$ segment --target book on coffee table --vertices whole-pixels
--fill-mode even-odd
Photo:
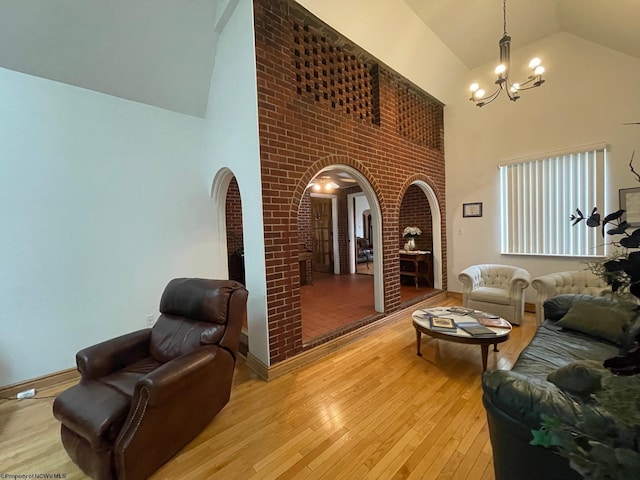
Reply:
[[[447,331],[457,331],[457,326],[453,319],[446,317],[435,316],[430,318],[431,326],[432,329],[438,331],[446,330]]]
[[[478,322],[482,325],[489,327],[509,329],[511,328],[510,324],[504,319],[499,317],[495,318],[496,317],[478,317]]]
[[[474,312],[474,310],[469,308],[457,306],[453,307],[451,307],[447,310],[450,312],[459,315],[468,315]]]
[[[487,337],[496,336],[496,333],[485,326],[475,322],[458,322],[457,324],[459,328],[463,330],[472,336],[478,336]]]
[[[501,316],[490,313],[478,310],[470,314],[470,316],[477,320],[479,320],[482,318],[486,318],[497,319]]]

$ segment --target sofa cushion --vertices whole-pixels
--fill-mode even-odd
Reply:
[[[553,371],[548,375],[547,379],[563,390],[580,395],[588,395],[596,391],[601,389],[603,377],[611,373],[605,368],[604,368],[601,361],[595,360],[579,360],[568,364]]]
[[[562,318],[567,313],[574,303],[594,298],[594,295],[584,294],[572,294],[568,293],[566,294],[562,294],[556,295],[547,300],[543,304],[544,314],[544,318],[550,320],[554,320],[556,321]]]
[[[478,287],[470,292],[469,299],[480,302],[498,304],[509,305],[511,300],[509,293],[509,291],[501,288],[489,287]]]
[[[618,345],[626,344],[626,333],[637,314],[637,305],[629,302],[615,301],[602,297],[591,297],[574,303],[564,317],[557,322],[558,326],[612,342]]]
[[[545,321],[537,330],[529,345],[523,350],[514,366],[513,370],[545,382],[550,385],[546,380],[549,373],[569,363],[579,360],[597,360],[602,361],[620,353],[619,347],[611,343],[575,331],[563,330],[554,321]]]

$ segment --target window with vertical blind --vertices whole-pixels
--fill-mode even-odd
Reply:
[[[501,203],[501,254],[591,257],[604,255],[604,243],[600,228],[589,228],[582,222],[573,228],[569,218],[578,207],[587,218],[596,205],[603,218],[605,213],[605,178],[606,144],[597,144],[527,159],[499,164]]]

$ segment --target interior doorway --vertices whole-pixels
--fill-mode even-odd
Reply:
[[[374,263],[373,240],[373,225],[371,211],[367,198],[363,191],[348,195],[348,209],[349,253],[349,272],[372,275],[374,274],[373,261]]]
[[[433,288],[434,283],[433,274],[433,224],[430,204],[424,191],[417,184],[412,184],[406,190],[401,202],[399,212],[399,239],[398,246],[401,250],[400,261],[400,279],[403,284],[414,284],[417,290],[425,288]],[[404,236],[404,229],[410,227],[420,232],[413,238],[414,244],[414,251],[404,254],[408,238]]]
[[[333,271],[334,258],[333,241],[334,236],[332,208],[332,199],[312,196],[311,199],[311,208],[313,231],[313,267],[315,271],[328,273]]]
[[[227,237],[228,278],[239,282],[246,285],[246,278],[244,258],[244,242],[243,238],[242,205],[240,192],[235,175],[229,183],[225,201],[225,220]]]
[[[318,172],[309,184],[298,210],[298,243],[313,247],[313,283],[300,283],[301,299],[302,333],[304,346],[309,347],[353,330],[380,317],[384,303],[384,294],[380,252],[375,251],[374,245],[381,245],[380,208],[373,189],[365,177],[356,170],[346,165],[333,165]],[[368,275],[355,275],[356,245],[354,223],[358,223],[358,236],[366,239],[368,256],[362,258],[369,269]],[[359,196],[358,222],[354,222],[354,195]]]

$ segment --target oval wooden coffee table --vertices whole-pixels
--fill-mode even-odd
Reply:
[[[482,370],[486,372],[489,345],[494,345],[494,351],[498,351],[497,344],[507,341],[511,330],[511,326],[506,320],[501,319],[508,327],[503,328],[487,327],[496,334],[489,336],[473,336],[460,328],[449,331],[440,330],[436,331],[431,328],[430,316],[443,317],[451,318],[457,324],[462,323],[473,322],[478,323],[477,320],[469,315],[461,315],[449,311],[447,306],[435,308],[416,310],[412,315],[413,325],[416,330],[417,355],[421,357],[421,334],[425,334],[434,338],[451,342],[465,344],[478,345],[481,347],[482,363]]]

